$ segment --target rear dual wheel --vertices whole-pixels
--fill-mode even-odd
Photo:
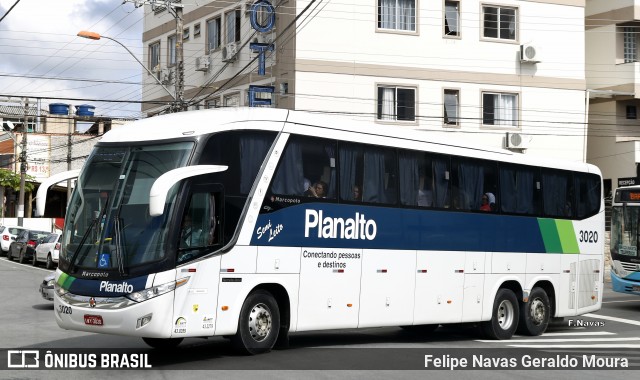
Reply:
[[[492,310],[492,319],[481,323],[482,330],[487,338],[499,340],[506,340],[511,338],[515,332],[518,326],[519,316],[519,307],[517,299],[513,291],[509,289],[504,288],[497,291]]]
[[[546,330],[548,326],[551,314],[549,297],[545,291],[541,287],[536,287],[532,289],[527,301],[520,304],[521,309],[518,327],[518,333],[531,336],[537,336],[543,334]]]

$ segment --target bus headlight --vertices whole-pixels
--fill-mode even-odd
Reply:
[[[131,293],[124,296],[136,302],[142,302],[158,296],[169,292],[187,283],[190,277],[185,278],[181,279],[160,285],[149,288],[136,292]]]

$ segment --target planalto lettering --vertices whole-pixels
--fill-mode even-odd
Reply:
[[[128,284],[127,282],[119,283],[114,284],[107,281],[101,281],[99,290],[102,291],[110,292],[125,293],[132,293],[133,291],[133,285]]]
[[[322,209],[319,211],[306,209],[305,212],[305,237],[309,237],[312,230],[317,228],[317,237],[325,239],[350,239],[371,240],[375,239],[377,232],[377,226],[374,220],[367,220],[364,214],[356,213],[354,218],[340,218],[324,217]]]

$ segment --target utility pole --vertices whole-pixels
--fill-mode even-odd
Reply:
[[[130,2],[137,8],[144,5],[150,5],[154,11],[158,9],[166,8],[171,15],[176,19],[176,59],[175,98],[172,112],[186,111],[186,105],[184,99],[184,63],[183,40],[183,31],[184,27],[183,14],[183,7],[182,0],[124,0],[123,3]]]
[[[75,119],[72,123],[71,114],[71,108],[69,111],[68,118],[67,123],[68,121],[68,133],[67,156],[67,170],[72,170],[72,135],[74,131]],[[71,197],[72,190],[71,189],[72,181],[68,179],[67,184],[67,204],[69,204]]]
[[[22,147],[20,155],[20,183],[19,194],[18,217],[18,226],[23,227],[24,210],[25,188],[25,180],[27,168],[27,144],[28,122],[28,109],[29,107],[28,98],[24,98],[24,115],[22,139]]]

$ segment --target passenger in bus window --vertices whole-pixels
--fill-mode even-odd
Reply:
[[[352,195],[354,201],[362,201],[362,190],[361,186],[356,184],[356,185],[353,186]]]
[[[315,185],[309,187],[305,193],[304,195],[306,196],[320,198],[326,198],[327,194],[327,189],[328,187],[326,183],[322,181],[318,181]]]
[[[495,211],[495,197],[493,193],[488,192],[484,194],[483,193],[480,209],[482,211],[488,212],[492,212]]]

